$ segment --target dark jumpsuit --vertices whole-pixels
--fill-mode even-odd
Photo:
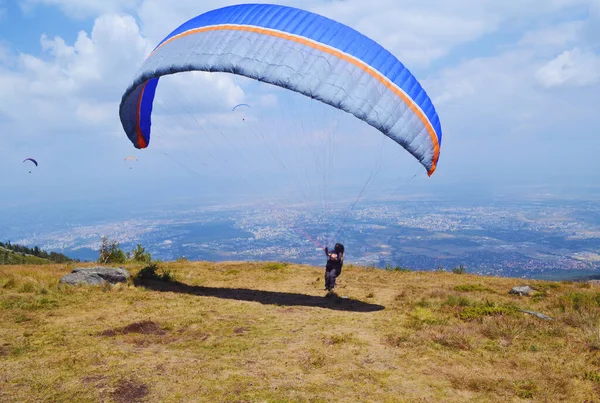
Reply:
[[[336,277],[340,275],[342,269],[344,256],[343,253],[328,253],[328,259],[326,264],[325,283],[325,287],[327,290],[331,290],[335,287],[336,283]],[[332,256],[337,255],[335,258]]]

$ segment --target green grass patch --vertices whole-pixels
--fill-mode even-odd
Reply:
[[[9,296],[8,298],[3,299],[0,303],[0,307],[4,310],[12,310],[17,309],[31,311],[50,309],[56,309],[59,305],[58,300],[53,298],[47,297],[46,296],[40,297]]]
[[[487,301],[483,303],[476,303],[472,305],[464,307],[459,314],[460,318],[466,321],[476,320],[488,316],[513,315],[519,310],[516,306],[508,304],[500,304],[496,302]]]
[[[407,323],[408,327],[415,329],[420,329],[426,325],[442,325],[447,323],[447,318],[437,315],[432,309],[423,307],[416,307],[413,311],[409,313],[409,318]]]
[[[594,310],[600,307],[600,292],[571,292],[561,296],[559,299],[559,308],[564,312],[571,310],[574,311],[590,310]]]
[[[268,263],[263,266],[263,269],[269,271],[276,271],[284,269],[288,266],[288,263],[284,263],[272,262],[273,263]]]
[[[342,333],[340,334],[336,334],[328,336],[325,336],[323,339],[324,344],[329,345],[338,345],[346,343],[355,343],[358,341],[356,337],[353,333]]]
[[[455,307],[466,307],[475,304],[475,301],[471,300],[467,297],[454,295],[449,295],[446,300],[442,302],[442,306]]]
[[[592,370],[588,370],[590,371],[585,371],[582,377],[585,380],[590,381],[594,383],[600,383],[600,373],[596,371]]]
[[[519,398],[526,399],[533,399],[538,389],[535,381],[531,380],[522,380],[524,381],[519,381],[515,383],[515,393]]]
[[[482,286],[478,284],[461,284],[463,285],[458,285],[454,287],[454,290],[460,292],[495,292],[489,288]]]

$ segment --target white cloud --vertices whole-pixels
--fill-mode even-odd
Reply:
[[[21,8],[26,12],[38,5],[56,6],[59,7],[68,15],[75,18],[96,17],[103,14],[110,13],[117,13],[134,10],[141,2],[141,0],[20,0]]]
[[[541,48],[546,47],[552,48],[569,46],[580,40],[585,28],[585,23],[582,21],[572,21],[533,31],[527,32],[519,42],[519,45],[524,46]]]
[[[527,2],[499,2],[495,0],[481,0],[476,3],[466,0],[449,1],[439,0],[426,0],[416,3],[411,0],[379,0],[376,7],[368,0],[338,0],[330,1],[308,0],[299,1],[290,0],[274,1],[268,0],[267,3],[278,3],[307,9],[340,21],[359,30],[385,46],[410,66],[427,66],[433,61],[444,57],[459,45],[471,42],[498,31],[504,26],[530,25],[547,16],[567,10],[597,6],[598,0],[531,0]],[[237,3],[225,0],[205,0],[200,3],[196,0],[127,0],[123,1],[111,0],[23,0],[25,5],[50,4],[60,7],[71,15],[97,15],[109,12],[122,12],[135,13],[140,21],[143,35],[152,43],[156,43],[183,22],[209,10]],[[255,2],[250,0],[245,0],[241,3]]]
[[[14,130],[26,136],[40,137],[51,131],[61,132],[61,137],[69,133],[80,134],[82,125],[86,136],[102,136],[105,132],[118,133],[123,138],[118,115],[118,106],[121,96],[151,48],[146,39],[142,37],[134,17],[111,14],[106,14],[96,19],[91,33],[80,31],[74,44],[69,44],[61,37],[49,38],[43,34],[41,38],[42,57],[24,53],[17,56],[15,68],[0,67],[0,93],[15,94],[10,97],[0,97],[0,110],[11,119],[3,119],[4,125],[9,120],[16,128],[2,127],[3,131]],[[227,109],[244,99],[243,91],[224,75],[211,75],[203,73],[190,73],[193,77],[183,74],[177,76],[170,82],[176,84],[169,90],[169,79],[160,87],[167,93],[175,94],[175,100],[188,99],[195,101],[194,108],[204,109],[217,108],[224,105]]]
[[[541,85],[547,88],[566,86],[586,86],[593,85],[600,82],[600,55],[587,51],[583,51],[576,47],[571,50],[565,51],[555,58],[540,68],[536,73],[536,78]]]
[[[63,39],[58,37],[51,40],[43,36],[41,40],[42,47],[54,58],[49,62],[43,62],[38,59],[41,69],[48,71],[54,71],[56,75],[55,86],[65,81],[71,83],[75,90],[87,96],[93,90],[95,99],[99,95],[104,98],[109,97],[113,99],[128,83],[148,52],[149,46],[140,35],[138,27],[134,19],[130,16],[104,15],[96,20],[90,36],[85,32],[80,32],[75,43],[71,46],[66,45]],[[36,71],[38,77],[44,77],[44,71]]]

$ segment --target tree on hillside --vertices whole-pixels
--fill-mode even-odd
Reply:
[[[52,262],[57,263],[64,263],[71,262],[74,261],[62,253],[52,252],[49,253],[41,249],[37,246],[30,248],[26,246],[17,244],[11,244],[9,240],[5,243],[0,242],[0,246],[12,251],[23,256],[29,255],[52,261]]]
[[[98,262],[103,264],[114,263],[125,263],[126,259],[125,253],[121,250],[118,242],[107,237],[103,235],[102,240],[102,244],[100,250],[100,254]]]
[[[152,259],[151,258],[151,254],[145,250],[145,249],[141,244],[137,244],[136,248],[132,250],[131,255],[132,260],[138,262],[146,263],[150,263]]]

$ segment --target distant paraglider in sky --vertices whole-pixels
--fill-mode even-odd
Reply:
[[[28,161],[32,162],[36,167],[38,166],[38,162],[35,159],[31,158],[27,158],[22,161],[24,163]],[[33,172],[30,169],[29,173]]]
[[[241,104],[239,104],[233,107],[232,111],[235,111],[237,108],[245,106],[246,107],[250,108],[250,105],[243,103]]]
[[[124,158],[124,162],[131,161],[139,162],[138,161],[138,159],[136,157],[132,156],[128,156]],[[129,168],[130,169],[132,169],[131,165]]]
[[[243,109],[246,108],[250,108],[250,105],[249,105],[245,103],[241,103],[233,107],[232,110],[234,113],[237,109],[241,108]],[[245,121],[245,115],[242,115],[242,121]]]

